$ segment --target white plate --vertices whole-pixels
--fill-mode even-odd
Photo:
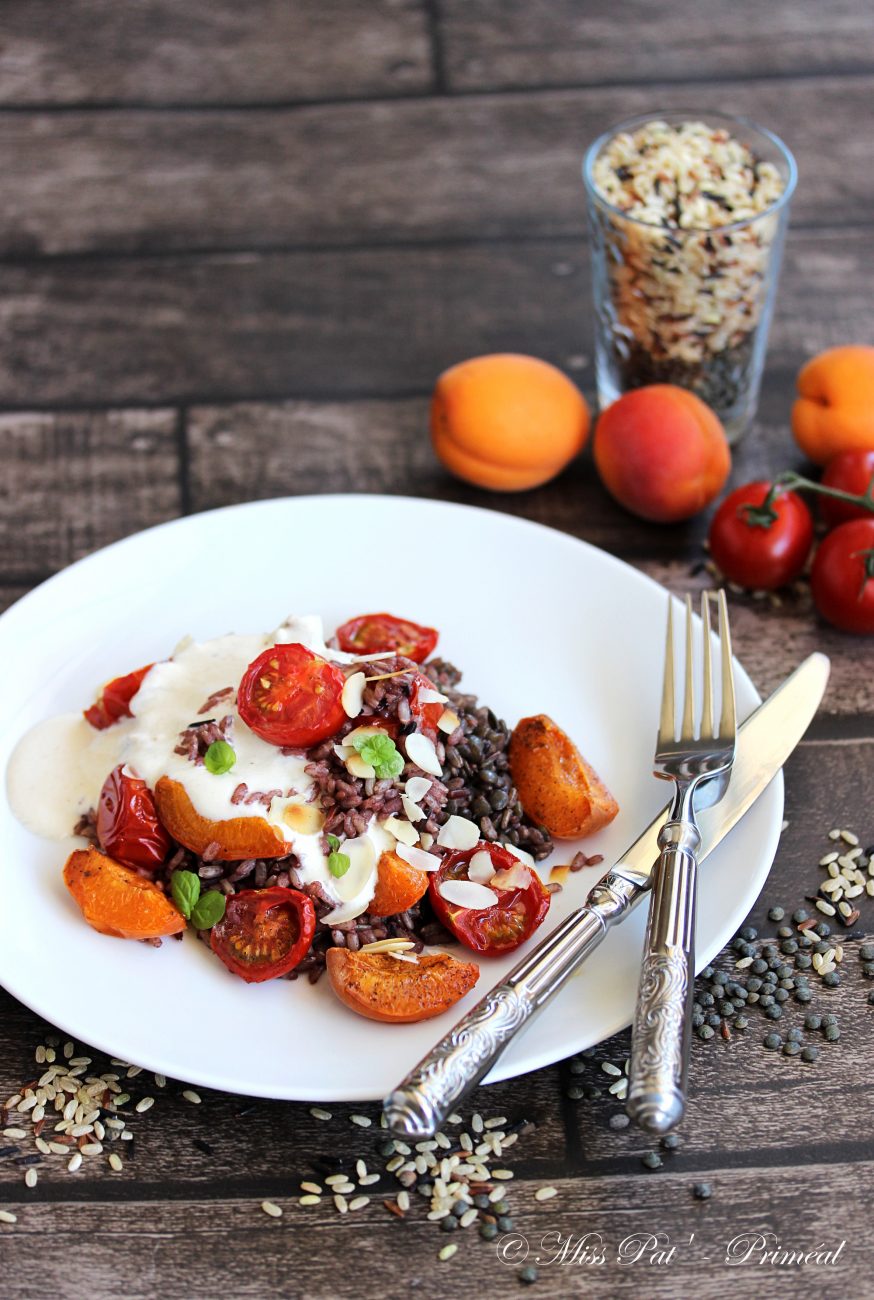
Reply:
[[[567,729],[616,795],[622,810],[611,827],[584,845],[613,862],[665,802],[665,787],[651,777],[651,757],[658,714],[665,591],[624,563],[566,535],[501,514],[431,501],[371,496],[322,496],[247,504],[179,520],[122,541],[70,567],[20,601],[0,619],[0,771],[20,734],[48,714],[84,706],[102,680],[166,654],[186,631],[200,638],[273,627],[289,612],[321,612],[329,629],[355,613],[385,607],[441,629],[440,652],[464,669],[464,684],[512,723],[523,715],[545,711]],[[4,799],[0,807],[0,983],[29,1007],[80,1040],[172,1077],[244,1094],[309,1101],[381,1098],[514,960],[483,961],[479,987],[440,1019],[413,1026],[382,1026],[359,1018],[334,1000],[326,981],[247,985],[233,977],[191,936],[158,949],[97,935],[84,923],[63,884],[60,869],[69,847],[36,839],[15,822]],[[606,942],[496,1066],[493,1081],[536,1069],[607,1037],[631,1021],[646,909],[640,907]],[[712,958],[739,925],[766,880],[782,819],[782,782],[777,779],[702,870],[698,922],[699,965]],[[552,904],[548,929],[582,901],[598,872],[574,874]],[[738,668],[737,699],[741,718],[759,701],[749,678]],[[575,846],[563,844],[557,860],[568,861]]]

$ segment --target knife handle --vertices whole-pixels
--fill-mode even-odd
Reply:
[[[509,1043],[546,1001],[556,994],[586,955],[599,945],[610,926],[643,896],[648,881],[627,877],[614,870],[590,892],[588,905],[575,911],[538,945],[437,1043],[383,1103],[389,1129],[398,1137],[430,1137],[492,1067]]]
[[[694,948],[697,877],[697,854],[701,840],[695,823],[685,820],[670,820],[659,833],[661,855],[653,873],[652,894],[633,1030],[627,1109],[630,1118],[651,1133],[666,1133],[678,1124],[684,1115],[694,975]]]

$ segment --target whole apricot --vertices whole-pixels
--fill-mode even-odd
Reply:
[[[729,473],[732,459],[723,428],[715,413],[695,395],[674,385],[653,385],[628,392],[609,406],[599,417],[594,434],[594,459],[601,479],[613,497],[629,511],[649,521],[669,523],[684,520],[698,513],[720,493]]]
[[[799,447],[814,463],[823,464],[843,451],[874,449],[874,346],[843,346],[825,350],[803,366],[797,378],[798,397],[792,407],[792,429]]]
[[[576,385],[555,366],[531,356],[507,353],[475,357],[451,367],[438,377],[431,403],[431,435],[436,454],[446,468],[459,477],[478,486],[500,491],[515,491],[537,487],[557,475],[585,445],[591,421],[587,404]]]

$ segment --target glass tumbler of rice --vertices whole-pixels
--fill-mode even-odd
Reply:
[[[583,168],[588,205],[595,315],[595,353],[598,396],[601,410],[627,390],[661,382],[678,385],[695,393],[717,412],[732,443],[746,431],[755,414],[789,208],[798,173],[791,153],[775,135],[745,119],[714,113],[665,112],[628,119],[602,135],[588,149]]]

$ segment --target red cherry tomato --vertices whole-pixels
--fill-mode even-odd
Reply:
[[[438,640],[438,630],[384,613],[357,616],[343,624],[336,632],[338,644],[344,652],[368,654],[390,651],[421,663],[432,654]]]
[[[430,702],[422,698],[423,691],[438,691],[433,682],[422,674],[416,673],[413,678],[410,694],[410,706],[412,715],[417,724],[419,729],[433,738],[437,733],[439,720],[447,706],[445,701]]]
[[[874,488],[874,450],[854,450],[841,453],[828,462],[821,481],[824,485],[857,495],[864,495],[869,488]],[[863,507],[820,496],[819,501],[820,513],[823,520],[830,528],[853,519],[874,518],[874,512]]]
[[[154,664],[150,664],[133,672],[114,679],[105,685],[98,700],[83,712],[86,719],[94,728],[101,730],[106,729],[123,717],[132,716],[130,708],[131,699],[137,693],[144,678]]]
[[[723,501],[710,524],[709,539],[712,558],[726,578],[746,588],[771,590],[782,586],[799,576],[803,570],[813,542],[813,520],[802,498],[792,491],[778,493],[772,505],[777,517],[768,527],[752,521],[745,506],[762,506],[770,487],[767,481],[756,481],[737,488]]]
[[[815,605],[823,617],[838,628],[855,633],[874,634],[874,518],[848,521],[827,534],[816,553],[811,574],[811,586]]]
[[[441,883],[449,879],[468,880],[468,865],[474,854],[484,849],[490,854],[495,872],[508,870],[519,864],[519,860],[502,847],[495,844],[479,844],[473,849],[451,853],[437,872],[431,874],[429,881],[429,898],[437,918],[465,946],[485,956],[498,956],[514,950],[527,939],[542,922],[549,908],[551,897],[534,870],[529,872],[531,880],[526,887],[497,891],[499,901],[490,907],[482,909],[468,909],[448,902],[439,892]]]
[[[112,857],[129,866],[152,869],[162,865],[172,846],[171,839],[159,820],[155,803],[151,792],[143,780],[125,772],[123,765],[118,765],[109,775],[104,783],[99,797],[96,822],[96,831],[100,847]]]
[[[316,914],[312,900],[300,891],[277,886],[261,890],[246,890],[228,898],[225,915],[210,931],[210,942],[213,950],[229,970],[247,982],[260,982],[287,974],[296,967],[309,950],[315,932]]]
[[[264,740],[274,745],[306,748],[335,734],[347,719],[341,699],[345,678],[341,670],[300,644],[276,644],[267,649],[250,664],[242,678],[238,693],[238,707],[241,718],[252,731]]]

